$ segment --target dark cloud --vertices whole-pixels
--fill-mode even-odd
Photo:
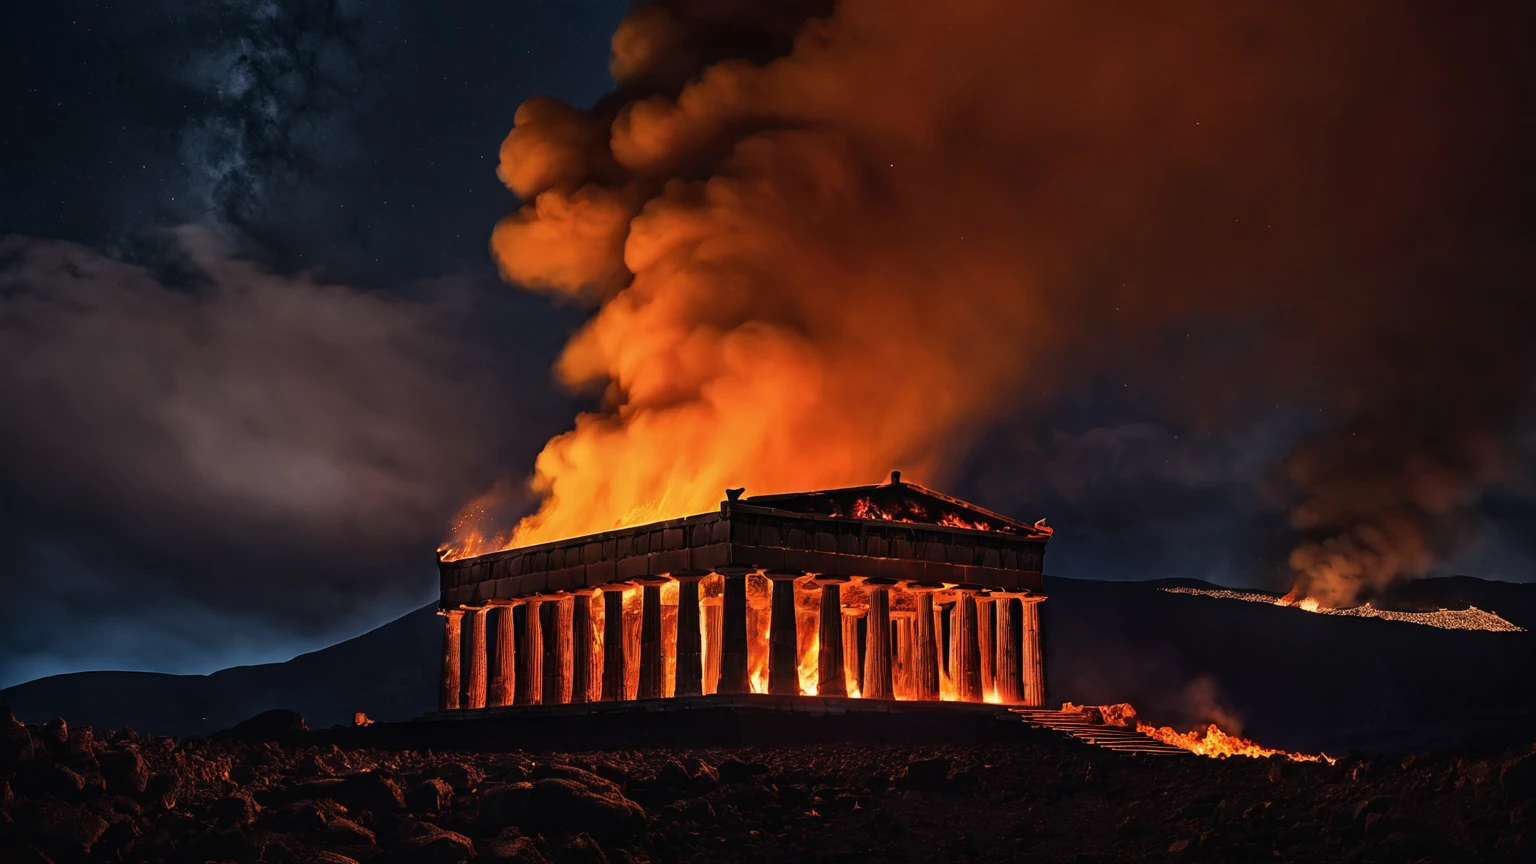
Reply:
[[[0,284],[0,393],[7,406],[0,428],[0,685],[47,672],[106,667],[205,671],[224,665],[280,659],[354,634],[425,602],[435,586],[432,556],[454,507],[489,477],[518,475],[572,406],[549,383],[548,365],[578,315],[504,290],[484,252],[492,224],[511,199],[494,175],[508,114],[533,91],[589,103],[607,86],[608,35],[627,4],[614,0],[506,4],[156,0],[128,5],[66,0],[6,5],[0,36],[0,76],[9,86],[0,108]]]
[[[496,420],[507,415],[499,400],[519,400],[516,388],[484,372],[488,351],[463,339],[464,325],[433,301],[447,286],[429,285],[419,301],[316,282],[309,275],[279,276],[238,257],[206,229],[185,228],[175,235],[177,285],[145,268],[66,242],[9,237],[0,242],[0,400],[12,408],[0,424],[0,477],[27,509],[9,516],[37,529],[44,543],[4,581],[7,653],[23,651],[21,624],[42,594],[83,615],[114,618],[188,604],[316,629],[385,605],[420,601],[446,516],[479,483],[501,450]]]

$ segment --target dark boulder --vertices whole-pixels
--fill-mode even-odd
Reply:
[[[539,849],[534,840],[522,835],[514,828],[508,828],[486,846],[479,858],[480,861],[495,864],[548,864],[548,860]]]
[[[532,783],[530,802],[534,819],[545,833],[587,830],[601,836],[624,836],[638,830],[645,822],[645,812],[636,802],[617,794],[601,794],[573,780],[550,778]]]
[[[152,775],[146,783],[144,795],[150,806],[163,810],[170,810],[175,808],[179,799],[182,784],[179,775],[172,772],[160,772]]]
[[[768,767],[760,763],[748,763],[732,759],[724,761],[719,767],[717,773],[719,782],[723,784],[730,784],[750,782],[768,773]]]
[[[377,772],[364,771],[341,778],[327,796],[351,810],[361,810],[376,814],[397,812],[405,808],[403,793],[395,781]]]
[[[345,818],[338,817],[330,820],[326,825],[322,833],[327,844],[347,847],[370,846],[375,844],[375,834],[352,820]]]
[[[558,763],[539,763],[532,772],[532,779],[561,779],[574,781],[600,794],[615,795],[623,795],[622,788],[616,783],[589,771],[570,765]]]
[[[454,794],[453,788],[443,779],[431,777],[405,791],[404,800],[407,808],[414,812],[429,813],[440,812],[448,807]]]
[[[108,822],[85,807],[49,800],[30,802],[15,815],[15,819],[39,844],[46,853],[53,857],[69,859],[83,857],[110,826]]]
[[[491,827],[515,826],[521,828],[530,826],[532,819],[532,785],[526,781],[488,788],[480,794],[480,812],[482,820]]]
[[[55,718],[42,725],[35,737],[55,755],[64,755],[67,751],[69,740],[69,728],[67,722],[62,718]]]
[[[951,763],[947,758],[940,756],[927,759],[915,760],[908,763],[906,772],[900,783],[901,787],[919,791],[940,791],[948,788]]]
[[[461,864],[476,857],[476,851],[472,841],[464,835],[429,825],[430,831],[401,841],[371,861],[378,861],[382,864]]]
[[[149,770],[137,748],[116,747],[102,751],[98,758],[101,775],[108,791],[116,794],[137,795],[144,793],[148,780]]]
[[[225,826],[242,826],[252,823],[262,808],[248,793],[238,792],[216,801],[208,807],[207,815]]]
[[[471,766],[456,762],[443,762],[435,767],[430,773],[430,777],[445,781],[453,791],[461,794],[469,791],[482,782],[483,776],[479,770]]]
[[[558,850],[555,856],[556,864],[609,864],[609,859],[597,842],[589,834],[581,833],[572,838]]]
[[[82,777],[65,766],[46,759],[36,759],[19,766],[16,772],[13,783],[16,793],[29,796],[51,794],[68,798],[75,797],[81,792],[85,785]]]
[[[273,709],[261,713],[238,723],[231,727],[215,733],[210,737],[217,739],[272,740],[284,740],[306,731],[307,726],[302,715],[297,712],[285,709]]]
[[[0,776],[10,772],[18,765],[32,758],[34,746],[33,735],[26,725],[17,720],[11,713],[8,706],[0,706]]]

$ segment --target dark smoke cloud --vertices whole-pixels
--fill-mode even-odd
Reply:
[[[1506,3],[1463,15],[1433,4],[1157,4],[844,0],[835,6],[667,3],[641,5],[615,36],[616,93],[588,113],[542,99],[525,103],[502,150],[501,177],[528,205],[499,224],[492,248],[508,280],[602,305],[557,367],[567,384],[605,388],[606,406],[546,447],[534,481],[545,503],[512,540],[542,539],[705,506],[728,484],[763,490],[867,481],[898,464],[931,483],[952,477],[984,430],[1012,416],[1044,417],[1106,379],[1136,380],[1136,421],[1209,439],[1289,428],[1291,446],[1269,447],[1265,471],[1245,466],[1253,511],[1289,512],[1285,575],[1322,601],[1344,603],[1446,560],[1478,533],[1478,501],[1521,474],[1527,453],[1517,438],[1531,398],[1533,311],[1530,24],[1526,7]],[[1129,442],[1079,427],[1054,440],[1042,478],[1065,502],[1083,494],[1070,476],[1115,468],[1083,455]],[[700,35],[728,31],[729,56],[698,49]]]
[[[503,411],[484,394],[508,387],[479,371],[487,357],[481,349],[460,347],[464,329],[445,301],[452,277],[420,288],[415,301],[319,282],[309,275],[279,276],[236,256],[207,228],[176,231],[167,257],[151,268],[74,244],[14,236],[0,239],[0,453],[8,537],[1,603],[0,657],[20,665],[33,648],[70,653],[69,640],[34,632],[37,622],[57,631],[74,615],[94,622],[91,650],[153,622],[160,640],[183,646],[174,656],[205,662],[189,645],[213,645],[226,654],[275,633],[335,630],[343,622],[356,626],[385,610],[423,601],[431,584],[431,553],[447,515],[493,466],[504,445],[492,419]],[[151,638],[129,656],[157,656],[159,648]],[[213,623],[243,621],[244,640]],[[199,614],[185,627],[174,623],[194,608]]]

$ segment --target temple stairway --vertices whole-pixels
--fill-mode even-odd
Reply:
[[[1019,717],[1021,721],[1033,727],[1057,731],[1087,744],[1123,753],[1165,756],[1187,756],[1193,754],[1189,751],[1152,738],[1132,728],[1112,726],[1088,721],[1081,714],[1041,708],[1008,708],[1009,712]]]

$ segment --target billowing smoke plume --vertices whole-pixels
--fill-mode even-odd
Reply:
[[[522,105],[501,153],[501,177],[526,205],[497,226],[491,247],[508,281],[598,307],[559,359],[560,381],[603,393],[602,406],[544,448],[532,483],[544,503],[511,532],[466,510],[449,553],[463,554],[706,510],[732,485],[760,493],[875,481],[893,466],[938,483],[991,420],[1030,404],[1043,406],[1130,357],[1155,377],[1169,340],[1196,332],[1224,353],[1160,410],[1169,422],[1206,422],[1240,398],[1268,406],[1308,404],[1320,419],[1289,461],[1301,540],[1291,564],[1313,593],[1343,602],[1370,584],[1421,571],[1461,533],[1457,516],[1518,459],[1510,438],[1529,393],[1530,257],[1519,248],[1531,224],[1523,76],[1511,75],[1531,28],[1395,2],[1296,5],[876,0],[789,4],[669,2],[641,5],[614,36],[615,93],[588,112],[539,98]]]

